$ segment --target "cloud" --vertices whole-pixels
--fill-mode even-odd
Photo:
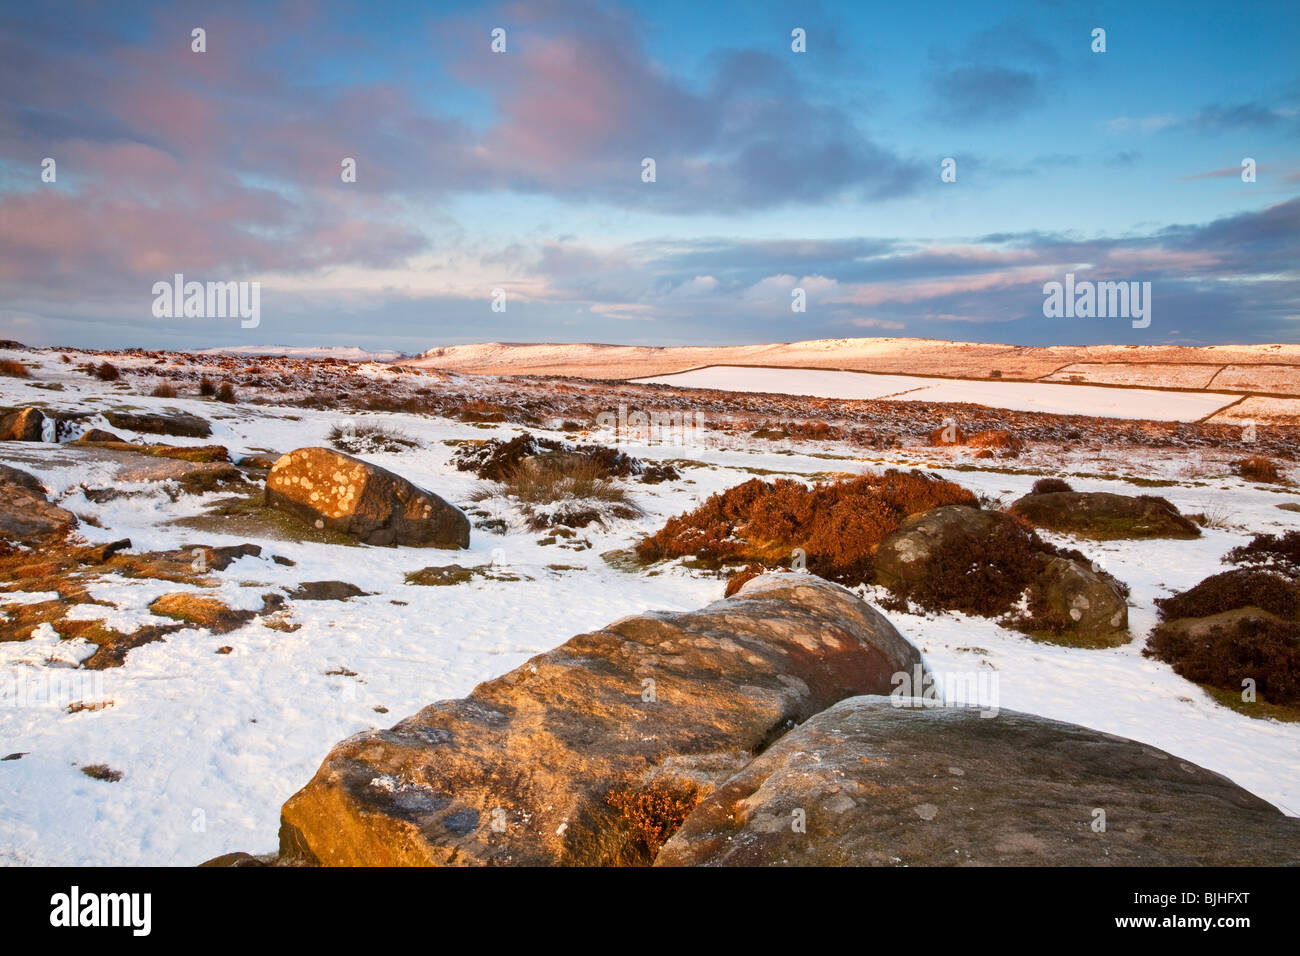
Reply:
[[[1007,122],[1047,102],[1048,76],[1060,66],[1060,57],[1053,47],[1033,34],[1020,23],[1006,22],[998,26],[972,35],[956,52],[939,46],[930,51],[929,81],[934,116],[942,122],[960,125]]]
[[[983,121],[1003,121],[1012,119],[1044,102],[1039,76],[1031,71],[1001,67],[965,66],[946,71],[933,78],[933,90],[939,118],[947,122],[968,123]]]
[[[502,22],[525,23],[509,56],[492,55],[486,42],[460,44],[450,51],[450,73],[487,101],[485,121],[476,125],[417,102],[409,90],[380,82],[305,84],[279,45],[304,14],[294,7],[205,13],[209,53],[190,52],[188,15],[163,9],[140,31],[102,32],[93,38],[17,22],[0,37],[0,162],[33,170],[45,154],[59,161],[58,185],[0,193],[5,276],[123,284],[132,275],[205,270],[217,275],[320,270],[340,266],[400,267],[429,244],[413,210],[461,193],[523,193],[672,215],[745,210],[842,198],[881,199],[908,194],[922,180],[917,166],[871,140],[846,113],[808,98],[785,60],[757,51],[729,50],[714,56],[711,76],[692,84],[651,59],[639,38],[645,26],[625,11],[579,1],[498,7]],[[311,35],[312,45],[332,50],[347,23],[321,17]],[[641,159],[656,158],[658,182],[641,182]],[[356,182],[341,182],[343,158],[356,161]],[[473,29],[482,40],[482,14],[475,14]]]
[[[1115,133],[1120,133],[1132,130],[1147,134],[1178,125],[1180,121],[1172,115],[1163,114],[1143,117],[1118,117],[1106,121],[1104,125],[1108,132]]]
[[[1190,121],[1200,128],[1209,130],[1267,128],[1275,126],[1296,115],[1295,110],[1285,110],[1261,105],[1257,103],[1249,102],[1226,105],[1214,104],[1204,108]]]
[[[1118,117],[1108,120],[1102,125],[1112,134],[1133,131],[1148,135],[1166,129],[1195,130],[1205,132],[1216,132],[1271,129],[1296,119],[1300,112],[1295,108],[1266,106],[1252,102],[1225,104],[1214,104],[1204,107],[1193,115],[1180,117],[1168,114],[1161,114],[1142,117]]]

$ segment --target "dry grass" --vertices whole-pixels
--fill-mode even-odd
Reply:
[[[1074,490],[1071,485],[1063,479],[1052,477],[1038,479],[1033,485],[1029,494],[1034,495],[1057,493],[1068,493]]]
[[[350,453],[400,452],[407,449],[420,448],[420,442],[413,437],[393,427],[366,424],[356,425],[348,424],[333,426],[325,439],[338,450]]]
[[[478,502],[504,496],[519,504],[534,531],[553,526],[584,527],[592,523],[607,524],[609,520],[641,517],[645,512],[622,485],[607,477],[607,471],[600,462],[580,456],[560,456],[553,459],[532,459],[506,469],[499,485],[482,485],[472,491],[468,500]]]
[[[752,563],[747,565],[728,579],[724,593],[724,597],[730,597],[737,593],[747,582],[767,572],[767,570],[762,564]]]
[[[637,847],[652,861],[664,844],[680,827],[686,818],[707,794],[694,782],[682,780],[669,783],[658,782],[638,787],[625,785],[615,789],[607,795],[605,803],[619,812],[632,834]]]
[[[19,378],[29,378],[30,374],[29,369],[21,361],[7,360],[0,360],[0,376]]]
[[[1192,639],[1165,624],[1152,631],[1145,654],[1169,662],[1177,673],[1189,680],[1240,694],[1245,679],[1254,679],[1259,694],[1272,704],[1291,705],[1300,704],[1300,623],[1292,621],[1259,620],[1243,622],[1234,627],[1217,627],[1211,630],[1208,639]]]
[[[154,397],[167,398],[176,398],[178,394],[177,388],[169,383],[164,382],[154,387],[150,394]]]
[[[1291,530],[1279,535],[1266,534],[1256,535],[1248,544],[1239,546],[1229,551],[1224,560],[1230,563],[1272,570],[1295,579],[1300,577],[1300,530]]]
[[[762,427],[751,433],[751,437],[775,440],[791,438],[822,441],[835,441],[843,438],[843,429],[821,421],[769,421],[763,423]]]
[[[1276,462],[1264,456],[1256,455],[1239,461],[1234,464],[1234,469],[1238,475],[1247,480],[1263,483],[1280,483],[1284,480],[1282,474]]]
[[[977,504],[974,494],[956,484],[916,472],[891,472],[810,486],[791,479],[751,480],[710,498],[693,511],[670,519],[661,530],[639,543],[637,551],[642,560],[650,561],[690,555],[709,568],[740,562],[774,565],[786,563],[796,547],[805,551],[809,571],[838,582],[855,584],[871,578],[871,555],[879,541],[898,527],[904,518],[946,504]]]
[[[1255,568],[1238,568],[1208,577],[1187,591],[1154,600],[1161,620],[1204,617],[1251,605],[1285,618],[1300,618],[1300,588],[1286,576],[1272,571]]]
[[[1221,504],[1209,506],[1201,513],[1187,515],[1187,517],[1194,521],[1202,527],[1217,529],[1231,529],[1234,525],[1235,512],[1230,507]]]
[[[115,770],[104,764],[94,764],[81,767],[82,773],[94,779],[110,782],[117,782],[121,780],[123,776],[122,772]]]

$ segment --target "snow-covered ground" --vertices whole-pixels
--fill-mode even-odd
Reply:
[[[131,651],[124,666],[94,673],[107,708],[70,714],[59,706],[0,706],[0,754],[25,753],[19,760],[0,761],[0,862],[15,864],[192,864],[231,850],[271,851],[276,844],[280,804],[309,779],[334,743],[364,728],[388,726],[438,699],[454,697],[585,630],[652,608],[689,609],[722,597],[722,579],[676,566],[633,574],[611,568],[600,553],[625,547],[706,496],[763,473],[804,475],[879,470],[895,462],[879,452],[833,459],[811,446],[795,451],[749,438],[708,434],[709,446],[627,445],[627,452],[644,458],[685,460],[683,481],[630,486],[647,517],[579,533],[592,547],[575,551],[518,527],[502,535],[474,530],[469,552],[328,545],[191,531],[168,523],[200,512],[222,493],[202,496],[151,494],[96,504],[85,499],[81,485],[103,486],[107,476],[52,445],[0,442],[0,460],[38,474],[59,504],[101,523],[80,528],[92,542],[131,537],[135,551],[187,544],[262,544],[262,558],[243,557],[216,576],[221,599],[235,608],[259,608],[261,594],[305,581],[340,579],[376,594],[347,602],[292,602],[293,633],[273,630],[256,621],[223,636],[189,629]],[[997,669],[1000,707],[1063,719],[1140,740],[1222,773],[1292,814],[1300,813],[1300,725],[1251,719],[1218,705],[1166,666],[1139,654],[1155,618],[1152,599],[1189,586],[1219,569],[1222,554],[1254,533],[1300,527],[1300,515],[1275,508],[1286,496],[1228,477],[1158,489],[1184,511],[1226,513],[1231,530],[1209,530],[1200,540],[1078,544],[1132,587],[1132,644],[1114,650],[1077,650],[1041,644],[976,617],[889,614],[939,674]],[[62,383],[63,392],[0,377],[0,406],[40,401],[67,409],[127,402],[142,409],[180,408],[213,421],[212,439],[165,439],[176,444],[222,443],[235,455],[323,444],[329,427],[342,421],[390,424],[420,440],[421,449],[364,456],[464,506],[478,480],[453,468],[448,440],[514,436],[519,428],[465,423],[405,413],[359,414],[142,397],[90,378],[45,354],[34,381]],[[85,652],[45,627],[30,641],[0,644],[0,679],[31,683],[68,670]],[[165,582],[117,578],[91,586],[109,625],[125,629],[152,620],[145,606],[160,593],[198,589]],[[428,565],[489,563],[528,579],[421,588],[404,584],[404,574]],[[1026,491],[1035,476],[998,472],[996,459],[985,472],[928,465],[976,491],[1008,502]],[[1186,462],[1178,454],[1129,460],[1132,475],[1182,479]],[[1070,479],[1081,490],[1147,491],[1121,481]],[[118,783],[90,779],[78,767],[100,763],[123,772]],[[1062,472],[1097,471],[1083,453],[1064,450]],[[1100,389],[1132,410],[1141,393]],[[4,594],[0,606],[39,597]],[[290,557],[297,566],[274,564],[272,554]],[[1085,389],[1059,386],[1083,402]]]
[[[646,383],[747,392],[765,392],[839,399],[878,399],[975,404],[1021,411],[1088,415],[1113,418],[1170,421],[1197,421],[1240,399],[1242,395],[1031,382],[960,380],[828,370],[714,366],[676,374],[638,380]]]

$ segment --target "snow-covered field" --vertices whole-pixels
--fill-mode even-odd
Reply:
[[[1240,395],[1029,382],[960,380],[828,370],[714,366],[676,374],[638,380],[647,383],[748,392],[766,392],[840,399],[880,399],[937,402],[963,402],[1021,411],[1167,421],[1197,421],[1240,399]]]
[[[639,458],[684,460],[682,481],[630,486],[647,517],[578,533],[592,545],[576,551],[516,526],[503,535],[474,530],[469,552],[341,546],[192,531],[168,523],[200,512],[223,493],[169,497],[159,492],[94,504],[81,486],[103,486],[107,477],[53,445],[0,442],[0,460],[38,474],[61,506],[100,522],[80,529],[91,542],[131,537],[134,550],[253,541],[264,549],[216,574],[222,600],[236,608],[258,608],[263,593],[303,582],[339,578],[374,594],[345,602],[292,601],[294,632],[270,630],[257,621],[222,636],[191,628],[130,652],[124,666],[94,673],[111,707],[71,714],[56,706],[0,706],[0,756],[23,752],[21,759],[0,761],[0,862],[11,864],[193,864],[231,850],[268,852],[276,847],[280,804],[310,778],[334,743],[364,728],[388,726],[437,699],[454,697],[581,632],[650,608],[696,608],[722,596],[722,579],[675,565],[652,574],[617,571],[599,555],[628,545],[701,499],[761,473],[803,475],[880,470],[896,462],[843,449],[837,461],[811,447],[793,450],[737,435],[707,436],[708,446],[627,445]],[[1220,556],[1255,533],[1300,527],[1300,515],[1275,508],[1284,496],[1230,477],[1159,489],[1185,512],[1214,511],[1229,515],[1230,530],[1208,530],[1200,540],[1077,544],[1132,587],[1132,643],[1113,650],[1078,650],[1043,644],[979,618],[889,614],[939,674],[993,669],[998,678],[998,706],[1071,721],[1137,739],[1218,771],[1294,815],[1300,814],[1300,725],[1252,719],[1220,706],[1169,668],[1139,654],[1155,618],[1152,601],[1221,569]],[[407,413],[358,414],[125,394],[47,356],[35,380],[63,385],[62,392],[0,377],[0,406],[42,401],[57,409],[128,403],[142,409],[179,408],[212,420],[212,439],[166,438],[173,444],[219,443],[240,454],[324,444],[328,429],[341,421],[374,421],[419,438],[420,449],[364,456],[463,506],[478,480],[453,468],[448,440],[514,436],[516,426],[471,424]],[[1069,400],[1088,414],[1154,412],[1199,417],[1215,407],[1206,396],[1033,385],[1025,400],[1038,410]],[[30,641],[0,644],[0,680],[36,683],[83,655],[46,627]],[[151,620],[145,605],[160,593],[193,589],[167,582],[118,578],[91,587],[109,624],[127,628]],[[523,579],[426,588],[403,584],[406,572],[453,561],[465,566],[493,563]],[[930,467],[976,491],[1008,502],[1027,490],[1035,476],[950,468],[941,461]],[[1134,476],[1184,478],[1186,461],[1169,454],[1127,462]],[[749,390],[773,390],[776,370],[724,370]],[[1058,463],[1063,473],[1096,471],[1084,454],[1065,449]],[[1121,481],[1070,479],[1079,490],[1146,491]],[[861,388],[894,389],[900,377],[843,373]],[[99,762],[123,772],[116,783],[90,779],[78,768]],[[983,394],[962,383],[922,381],[929,394]],[[38,597],[3,594],[0,606]],[[296,567],[276,565],[270,555],[291,557]]]

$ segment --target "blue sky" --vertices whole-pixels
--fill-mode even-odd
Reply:
[[[1300,342],[1300,9],[1294,4],[1039,3],[743,3],[5,4],[0,26],[0,335],[37,345],[184,347],[257,344],[346,345],[407,350],[471,341],[593,341],[672,345],[889,335],[1026,344]],[[1070,272],[1080,279],[1152,282],[1152,324],[1140,330],[1118,319],[1044,318],[1042,285]],[[260,281],[263,317],[255,330],[225,318],[155,319],[151,286],[179,271],[192,281]],[[340,180],[342,158],[357,160],[357,182]],[[193,27],[207,30],[207,52],[190,50]],[[506,53],[489,50],[494,27],[506,29]],[[957,182],[940,181],[943,158],[956,159]],[[791,51],[793,28],[806,30],[807,53]],[[656,159],[656,182],[641,181],[642,158]],[[1106,53],[1091,51],[1093,28],[1106,29]],[[41,161],[56,159],[57,181],[42,182]],[[807,311],[790,311],[793,288],[806,291]],[[1241,181],[1243,158],[1257,161],[1256,182]],[[506,291],[506,311],[492,311],[493,289]]]

